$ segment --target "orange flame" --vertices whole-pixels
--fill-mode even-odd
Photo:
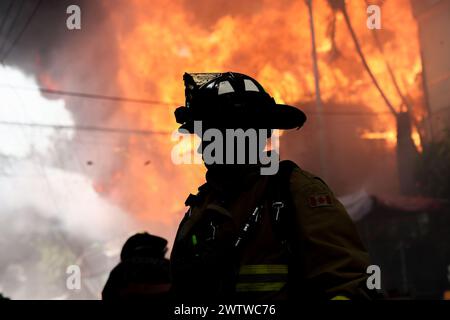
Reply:
[[[293,103],[314,99],[314,79],[312,71],[310,35],[307,9],[304,1],[274,1],[264,0],[248,2],[159,0],[151,1],[129,0],[124,8],[117,10],[116,2],[110,4],[120,46],[118,80],[126,96],[142,96],[144,91],[154,100],[184,102],[184,91],[182,76],[184,72],[238,71],[254,77],[280,102]],[[326,101],[361,105],[361,111],[380,112],[374,119],[376,130],[363,132],[362,139],[385,139],[388,147],[395,144],[395,121],[361,65],[341,13],[334,13],[325,0],[315,0],[314,8],[322,97]],[[173,214],[182,212],[186,190],[196,191],[194,187],[202,181],[204,170],[199,167],[175,166],[169,161],[173,142],[168,135],[151,137],[145,142],[130,141],[132,155],[127,161],[121,183],[133,182],[123,201],[136,213],[144,217],[156,214],[162,223],[170,224],[179,217]],[[366,24],[367,15],[364,1],[347,1],[347,9],[369,64],[391,102],[399,109],[402,103],[388,74],[384,58],[393,66],[403,92],[411,96],[417,95],[420,90],[417,81],[421,68],[417,30],[408,0],[384,1],[382,8],[382,29],[376,31],[384,44],[385,57],[380,53]],[[134,105],[123,104],[125,115],[134,125],[164,131],[177,128],[173,115],[176,104],[171,107],[156,105],[150,108],[138,108]],[[153,163],[144,170],[142,165],[150,157]],[[330,34],[334,16],[335,25],[334,40]],[[140,178],[127,180],[127,176]],[[417,131],[415,141],[419,144]]]

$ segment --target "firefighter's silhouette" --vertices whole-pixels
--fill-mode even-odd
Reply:
[[[160,237],[152,235],[145,232],[136,234],[129,238],[123,246],[120,257],[121,261],[111,272],[108,280],[101,295],[104,300],[129,299],[149,299],[153,301],[167,301],[170,287],[169,261],[164,257],[167,251],[167,241]]]
[[[369,299],[366,287],[368,255],[360,240],[355,227],[342,204],[338,201],[327,185],[318,177],[301,169],[291,161],[282,161],[277,174],[271,176],[261,175],[261,163],[236,165],[224,164],[207,164],[206,184],[199,187],[198,195],[190,195],[185,202],[189,208],[179,227],[171,256],[172,287],[174,296],[180,300],[216,300],[226,298],[236,299],[279,300],[299,298],[305,299]],[[256,80],[243,74],[229,72],[225,73],[193,73],[184,75],[186,104],[175,111],[176,119],[184,132],[194,133],[194,121],[201,121],[203,129],[215,128],[223,131],[227,129],[285,129],[300,128],[306,120],[305,114],[295,107],[277,104]],[[207,141],[203,141],[200,151],[204,150]]]

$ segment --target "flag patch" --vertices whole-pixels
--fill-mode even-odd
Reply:
[[[315,194],[317,195],[313,195],[309,196],[308,201],[308,203],[311,208],[318,207],[322,207],[331,206],[333,205],[331,197],[329,194]]]

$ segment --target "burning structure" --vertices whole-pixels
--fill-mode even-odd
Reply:
[[[447,30],[450,24],[449,20],[450,4],[448,1],[417,1],[412,1],[413,11],[418,23],[419,29],[419,37],[421,45],[421,54],[424,73],[424,91],[426,98],[426,103],[429,114],[428,120],[429,124],[429,135],[432,137],[441,138],[443,131],[447,130],[450,123],[449,112],[450,95],[449,90],[450,84],[449,61],[448,57],[450,53],[448,38],[447,34],[440,30]]]
[[[281,158],[292,158],[307,170],[320,173],[319,115],[315,102],[315,89],[308,7],[304,0],[256,0],[243,3],[236,1],[137,0],[123,1],[43,1],[28,28],[16,44],[12,27],[24,24],[39,0],[24,0],[22,8],[15,2],[0,4],[0,16],[4,17],[0,33],[5,48],[13,46],[8,57],[1,56],[5,64],[19,68],[36,79],[42,95],[49,99],[62,99],[73,120],[70,124],[21,118],[15,124],[36,134],[49,128],[28,125],[44,124],[59,132],[70,131],[71,138],[51,140],[52,149],[43,156],[27,154],[28,161],[84,176],[93,193],[129,217],[129,233],[138,226],[172,240],[177,223],[183,214],[186,195],[203,180],[204,168],[198,165],[174,165],[170,159],[172,146],[171,133],[177,126],[173,117],[174,108],[183,103],[182,74],[187,71],[239,71],[257,78],[277,101],[302,106],[310,120],[301,131],[284,134],[281,138]],[[326,180],[341,196],[364,189],[371,194],[417,194],[413,160],[423,151],[423,145],[433,137],[436,127],[448,122],[440,120],[448,103],[448,60],[445,49],[436,57],[435,48],[442,40],[444,49],[448,44],[444,38],[429,37],[432,29],[449,30],[437,24],[449,21],[430,18],[448,7],[448,1],[419,1],[401,0],[349,1],[315,0],[312,5],[321,96],[324,137]],[[81,211],[91,212],[87,203],[80,201],[75,204],[67,193],[54,192],[56,187],[66,182],[75,194],[81,184],[62,175],[54,180],[43,175],[47,192],[61,210],[65,210],[63,203],[72,203]],[[82,30],[68,30],[65,25],[67,17],[66,8],[75,3],[82,9]],[[381,29],[369,30],[367,25],[369,3],[381,8]],[[14,165],[15,155],[1,154],[5,168]],[[26,94],[20,84],[5,82],[20,96]],[[25,211],[35,205],[24,198],[20,210]],[[8,129],[14,127],[14,121],[1,124]],[[94,210],[106,210],[101,205]],[[103,236],[98,241],[107,242]],[[374,77],[380,88],[374,85]]]

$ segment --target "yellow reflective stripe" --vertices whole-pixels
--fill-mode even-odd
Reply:
[[[339,295],[334,297],[330,300],[350,300],[348,297]]]
[[[257,291],[280,291],[286,284],[286,282],[273,282],[271,283],[238,283],[236,286],[236,291],[240,292]]]
[[[270,264],[263,265],[265,264],[260,264],[258,265],[247,265],[241,266],[240,271],[240,275],[244,275],[265,274],[288,274],[288,265],[278,265],[274,264],[268,265]]]

